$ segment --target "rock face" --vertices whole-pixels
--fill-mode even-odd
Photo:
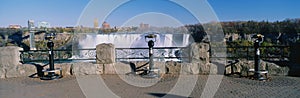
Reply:
[[[96,46],[96,62],[99,64],[110,64],[115,63],[115,49],[113,44],[109,43],[108,44],[106,43],[102,43],[104,44],[100,44]]]

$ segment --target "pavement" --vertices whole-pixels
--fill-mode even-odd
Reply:
[[[87,97],[108,98],[103,94],[109,95],[108,97],[135,98],[152,98],[161,97],[182,98],[186,98],[185,94],[188,94],[188,97],[193,97],[198,98],[210,92],[214,98],[241,98],[245,97],[250,98],[300,98],[300,77],[278,76],[271,76],[268,81],[259,81],[246,78],[239,78],[216,75],[215,76],[221,78],[220,82],[217,82],[218,80],[209,81],[211,83],[207,83],[210,77],[207,75],[190,75],[182,76],[168,74],[154,79],[146,79],[133,75],[124,75],[120,76],[116,75],[101,75],[71,76],[67,76],[57,80],[45,81],[38,78],[21,77],[21,78],[0,79],[0,98],[83,98]],[[214,87],[216,91],[213,89],[208,87]],[[101,81],[103,85],[99,85]],[[98,84],[93,84],[93,81]],[[210,86],[207,84],[214,84]],[[176,88],[177,92],[173,90]],[[110,95],[106,92],[112,93]],[[94,93],[94,96],[90,95]]]

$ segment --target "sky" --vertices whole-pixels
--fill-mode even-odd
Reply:
[[[7,27],[11,24],[18,24],[26,27],[29,19],[33,19],[36,23],[43,21],[49,22],[51,26],[58,27],[74,26],[78,25],[78,21],[85,15],[81,15],[86,11],[87,6],[97,6],[97,4],[91,4],[89,0],[0,0],[0,27]],[[109,13],[105,19],[98,19],[100,24],[101,24],[103,20],[111,24],[111,26],[134,25],[143,22],[148,23],[150,22],[176,24],[195,24],[199,22],[188,9],[173,2],[170,2],[166,0],[133,0],[117,7],[113,11]],[[209,4],[219,20],[220,21],[246,21],[250,20],[259,21],[265,20],[266,21],[281,21],[288,18],[300,18],[300,13],[296,10],[300,9],[300,0],[207,0],[208,5]],[[98,18],[99,14],[105,14],[102,10],[106,8],[103,6],[101,7],[97,7],[94,9],[97,13],[90,15],[95,15],[94,18]],[[93,26],[93,21],[88,21],[89,26]],[[105,2],[105,5],[111,5],[108,3]],[[188,3],[193,4],[193,1]]]

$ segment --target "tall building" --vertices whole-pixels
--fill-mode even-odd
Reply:
[[[34,24],[34,20],[28,20],[28,28],[31,29],[35,27]]]
[[[42,22],[38,22],[38,28],[50,28],[50,26],[51,28],[50,23],[43,21]]]
[[[30,37],[29,39],[30,43],[30,50],[36,50],[35,45],[35,38],[34,34],[35,30],[34,31],[35,27],[34,24],[34,20],[28,20],[28,29],[30,34],[29,38]]]
[[[103,22],[102,27],[102,29],[110,29],[110,24],[106,22]]]
[[[98,28],[99,26],[98,19],[96,17],[94,20],[94,28]]]
[[[142,29],[149,29],[149,24],[147,24],[141,23],[139,28]]]

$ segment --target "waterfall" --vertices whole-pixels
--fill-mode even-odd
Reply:
[[[79,35],[81,36],[78,40],[78,45],[76,49],[88,49],[95,48],[97,44],[106,43],[110,43],[114,44],[115,48],[148,48],[148,46],[145,37],[148,34],[144,33],[143,34],[135,33],[113,33],[111,34],[83,34]],[[156,34],[157,36],[155,44],[154,48],[155,47],[186,47],[191,43],[190,38],[191,38],[189,34],[169,34],[159,33],[161,34]],[[84,59],[95,58],[95,51],[86,50],[82,50],[77,54],[75,54],[77,58]],[[176,49],[171,50],[169,49],[164,49],[164,51],[159,51],[165,53],[157,53],[158,56],[167,57],[175,57],[175,53]],[[138,55],[133,55],[133,57],[137,56],[141,56],[141,54],[136,54]],[[149,54],[144,54],[142,55],[146,56]],[[123,54],[119,54],[117,55],[121,55]]]

